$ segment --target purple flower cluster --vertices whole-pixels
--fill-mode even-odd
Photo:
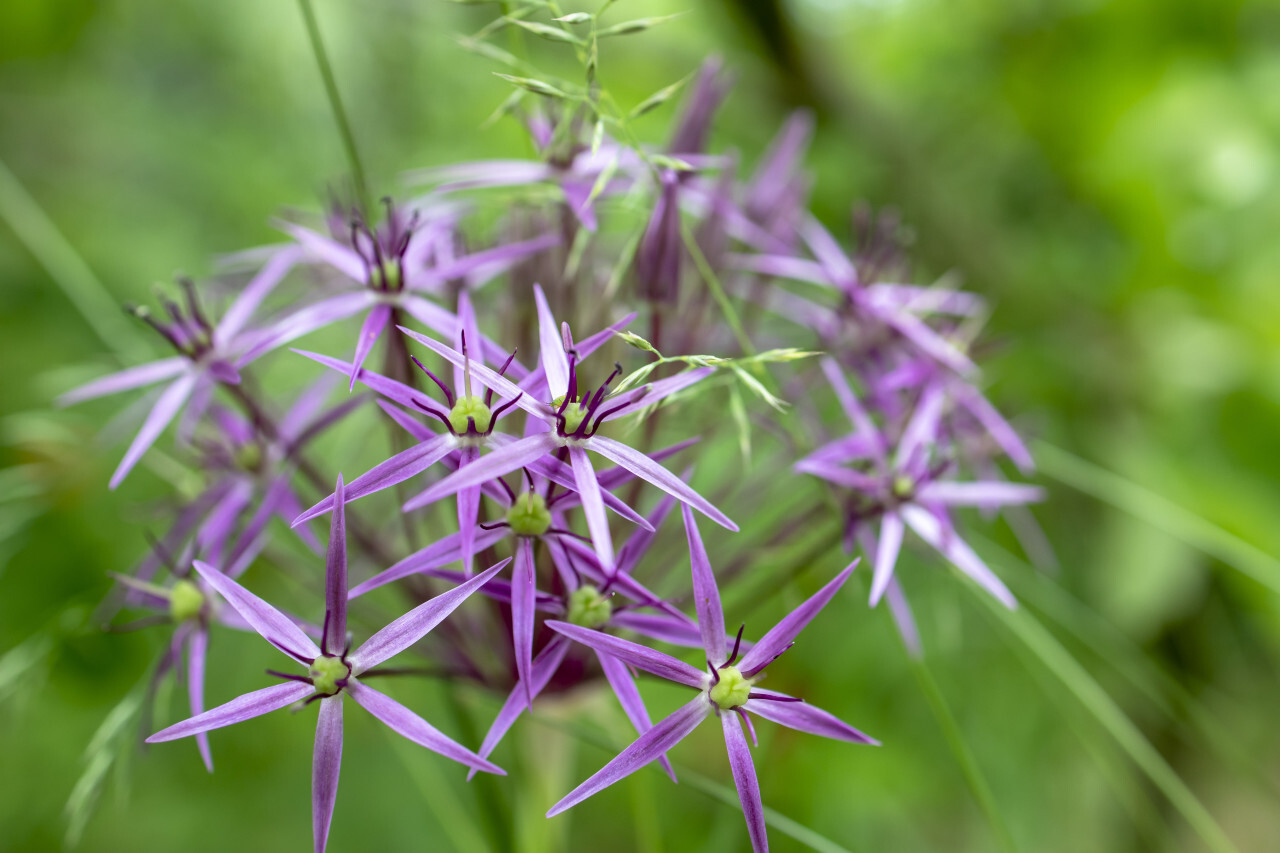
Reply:
[[[875,742],[828,712],[758,682],[853,574],[857,559],[755,641],[727,629],[716,571],[694,520],[694,510],[730,532],[739,527],[667,460],[694,453],[714,472],[736,448],[723,394],[789,398],[806,417],[804,447],[785,464],[832,486],[844,511],[845,543],[872,562],[871,603],[887,595],[909,641],[916,636],[895,567],[907,530],[1007,605],[1013,596],[958,534],[955,507],[993,511],[1039,499],[1039,490],[1000,478],[1001,457],[1028,473],[1032,462],[1019,437],[981,393],[969,344],[985,311],[981,299],[953,287],[907,284],[895,219],[857,215],[857,238],[849,251],[805,210],[809,180],[800,165],[812,125],[804,114],[790,118],[752,175],[739,181],[734,157],[706,152],[711,117],[729,89],[717,63],[701,72],[664,151],[650,151],[604,136],[581,140],[576,119],[552,107],[525,116],[541,160],[466,163],[432,171],[427,196],[380,212],[331,210],[326,229],[285,222],[289,243],[269,249],[266,262],[213,324],[190,282],[162,318],[135,309],[178,353],[68,392],[67,404],[168,380],[110,481],[117,487],[176,418],[178,451],[201,475],[202,487],[177,505],[171,525],[132,574],[121,575],[121,607],[148,609],[176,627],[160,674],[185,666],[192,716],[151,736],[150,742],[193,736],[212,770],[208,732],[288,706],[319,705],[312,780],[315,849],[325,848],[340,775],[344,694],[407,739],[480,772],[503,773],[488,758],[542,693],[604,678],[639,738],[549,810],[552,817],[654,760],[676,779],[667,752],[710,716],[719,720],[754,850],[767,850],[764,811],[747,737],[755,740],[752,717],[840,741]],[[507,696],[476,753],[456,743],[408,708],[370,686],[394,656],[411,652],[432,662],[428,675],[475,681]],[[223,627],[255,631],[306,672],[267,672],[282,681],[205,711],[204,682],[210,643]],[[241,583],[290,560],[291,535],[318,555],[299,564],[323,593],[323,611],[303,599],[278,610]],[[318,377],[285,411],[249,369],[271,353]],[[348,631],[348,601],[392,584],[402,593],[406,610],[378,631]],[[636,685],[640,670],[694,690],[688,703],[655,723]],[[655,556],[675,504],[681,505],[690,575],[667,571],[671,557]],[[736,483],[708,479],[705,494],[736,500],[743,525],[773,523],[770,507],[742,498]],[[327,328],[356,336],[340,354],[284,350],[287,344]],[[393,453],[344,484],[352,453],[373,445],[380,426],[389,431]],[[504,194],[495,237],[475,246],[496,187]],[[324,574],[309,523],[327,514],[330,528]],[[794,475],[753,489],[805,489],[808,477]],[[819,529],[811,514],[784,522],[800,531]],[[785,361],[799,367],[784,385],[772,371]],[[660,649],[696,649],[696,666]],[[680,442],[658,450],[659,422]],[[537,344],[537,362],[521,363],[517,348]],[[627,329],[643,313],[648,339]],[[795,567],[747,565],[756,575]],[[630,250],[616,244],[621,228],[630,228]],[[823,425],[842,410],[849,427]],[[348,587],[348,548],[358,581]],[[381,368],[365,366],[380,348]]]

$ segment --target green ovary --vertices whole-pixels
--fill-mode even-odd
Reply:
[[[587,410],[581,406],[581,401],[575,399],[570,401],[561,414],[564,420],[563,434],[571,435],[578,430],[587,415]],[[564,396],[554,399],[552,405],[557,410],[564,402]]]
[[[709,689],[709,698],[722,710],[728,710],[745,704],[748,700],[753,681],[747,678],[734,666],[725,666],[718,670],[719,681]]]
[[[349,666],[341,658],[334,656],[320,656],[313,661],[309,669],[309,675],[316,692],[322,695],[335,695],[341,688],[340,681],[344,682],[349,676],[351,671]]]
[[[525,492],[518,496],[507,512],[506,520],[514,533],[521,536],[542,536],[550,527],[552,519],[544,498],[537,493]]]
[[[894,496],[900,500],[907,500],[913,495],[915,487],[914,481],[910,477],[900,474],[894,477],[892,487]]]
[[[465,434],[471,429],[469,419],[474,422],[474,428],[476,432],[483,434],[489,431],[492,419],[491,411],[481,398],[469,395],[459,397],[449,414],[449,423],[456,434]]]
[[[183,622],[198,617],[202,610],[205,600],[204,595],[196,584],[188,580],[179,580],[171,589],[169,601],[169,613],[174,622]]]
[[[583,627],[594,629],[606,624],[612,615],[612,603],[594,586],[587,585],[574,590],[569,596],[567,620],[571,623]]]
[[[384,261],[372,274],[374,286],[388,292],[400,291],[402,283],[398,264],[394,261]]]

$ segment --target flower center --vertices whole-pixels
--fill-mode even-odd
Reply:
[[[263,464],[263,455],[262,450],[258,443],[252,441],[237,449],[235,453],[235,460],[238,467],[249,472],[258,472]]]
[[[481,398],[473,395],[465,395],[459,397],[450,412],[449,419],[450,425],[456,434],[466,434],[470,432],[485,434],[490,430],[492,418],[491,411]]]
[[[205,600],[204,595],[194,582],[187,580],[180,580],[175,583],[170,592],[169,605],[169,612],[173,621],[179,623],[194,619],[201,613]]]
[[[319,656],[311,664],[309,668],[309,676],[317,693],[323,695],[334,695],[346,684],[351,672],[350,666],[337,656]]]
[[[894,477],[892,484],[892,490],[893,496],[899,500],[907,500],[911,498],[915,489],[915,484],[913,479],[903,474],[899,474]]]
[[[563,435],[572,435],[577,432],[583,422],[589,415],[590,407],[583,407],[580,399],[571,399],[568,403],[561,414],[564,424],[561,431]],[[558,410],[564,402],[563,396],[553,401],[552,407]]]
[[[524,492],[517,497],[507,512],[506,520],[514,533],[521,536],[541,536],[549,529],[552,519],[543,496],[532,492]]]
[[[708,690],[709,698],[722,710],[728,710],[745,704],[748,700],[753,681],[743,676],[736,666],[723,666],[718,671],[718,681]]]
[[[401,288],[401,277],[399,263],[394,260],[387,260],[371,270],[371,282],[376,289],[388,292],[398,292]]]
[[[606,597],[594,586],[585,585],[575,590],[569,595],[567,620],[571,623],[583,627],[595,629],[607,623],[612,615],[613,609],[610,599]]]

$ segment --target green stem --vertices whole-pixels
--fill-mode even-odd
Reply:
[[[985,778],[935,680],[923,659],[909,656],[912,670],[973,796],[985,816],[1000,849],[1013,852],[1017,849],[1009,830],[998,809]]]
[[[310,0],[298,0],[306,27],[309,41],[313,50],[350,167],[358,204],[365,217],[371,216],[370,196],[364,170],[357,149],[353,132],[341,99],[326,50],[323,43],[312,5]]]

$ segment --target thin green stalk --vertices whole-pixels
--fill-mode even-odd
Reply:
[[[6,165],[0,160],[0,217],[8,223],[21,243],[27,248],[91,328],[110,350],[130,361],[141,361],[149,358],[149,352],[121,310],[119,304]]]
[[[358,203],[365,216],[370,216],[372,212],[368,186],[349,119],[343,105],[310,0],[298,0],[306,27],[309,41],[316,59],[326,92],[342,141],[351,172]]]
[[[1280,561],[1260,549],[1166,498],[1103,468],[1052,445],[1038,443],[1034,451],[1040,467],[1048,476],[1147,522],[1176,539],[1234,568],[1275,592],[1280,593]]]
[[[1050,632],[1024,610],[1009,610],[989,597],[974,584],[965,584],[995,618],[1047,668],[1076,697],[1165,796],[1210,849],[1222,853],[1238,853],[1237,849],[1208,811],[1167,762],[1111,698]]]
[[[934,678],[923,659],[908,655],[912,670],[973,796],[984,815],[1000,849],[1011,853],[1017,849],[1011,834],[998,809],[985,778]]]

